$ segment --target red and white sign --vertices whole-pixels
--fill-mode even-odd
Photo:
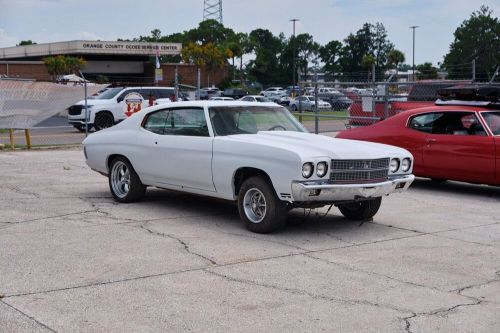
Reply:
[[[127,94],[124,98],[125,105],[124,106],[124,112],[127,117],[129,117],[133,114],[137,112],[141,111],[142,104],[144,101],[144,99],[142,95],[138,93],[134,92]]]

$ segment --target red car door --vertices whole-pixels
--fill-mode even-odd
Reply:
[[[425,140],[425,146],[423,152],[423,159],[426,176],[433,178],[448,179],[471,182],[494,184],[495,180],[496,158],[495,138],[487,135],[474,114],[462,112],[446,112],[440,117],[436,117],[433,127],[432,133],[427,134]]]
[[[430,134],[426,138],[426,145],[424,149],[423,157],[425,172],[431,178],[451,179],[472,182],[487,183],[491,184],[495,182],[495,141],[494,137],[482,136],[438,135]]]

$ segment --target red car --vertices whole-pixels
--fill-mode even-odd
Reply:
[[[425,177],[440,180],[453,180],[492,185],[500,185],[500,102],[500,87],[493,87],[493,101],[461,101],[453,100],[436,102],[436,106],[426,107],[405,111],[385,120],[370,126],[351,129],[338,133],[337,138],[351,139],[383,143],[398,146],[408,150],[414,155],[414,167],[413,171],[416,176]]]

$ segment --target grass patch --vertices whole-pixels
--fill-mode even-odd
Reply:
[[[330,115],[340,117],[346,117],[348,116],[347,111],[343,110],[345,111],[322,111],[317,114],[322,115]],[[312,116],[306,115],[300,115],[296,113],[292,113],[296,118],[300,120],[301,117],[303,122],[304,121],[314,121],[316,117],[311,115]],[[318,117],[319,121],[325,121],[337,119],[337,118],[322,117]],[[306,112],[309,114],[315,114],[312,112]],[[338,118],[341,119],[343,118]]]

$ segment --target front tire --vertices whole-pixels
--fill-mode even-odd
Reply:
[[[277,196],[272,186],[268,180],[260,176],[256,176],[250,178],[243,182],[238,195],[238,208],[240,217],[248,230],[257,233],[269,233],[281,228],[285,225],[288,210],[286,203],[280,200]]]
[[[111,162],[109,175],[108,177],[110,190],[115,200],[119,202],[126,203],[138,201],[142,199],[146,190],[146,186],[142,184],[139,177],[128,160],[123,157],[117,157]]]
[[[340,211],[347,219],[361,221],[365,221],[371,219],[378,211],[381,205],[382,197],[378,197],[367,200],[343,205],[339,205],[338,207]]]
[[[114,124],[114,119],[112,114],[107,112],[103,112],[96,114],[94,122],[94,127],[96,131],[99,131],[106,128],[112,127]]]

